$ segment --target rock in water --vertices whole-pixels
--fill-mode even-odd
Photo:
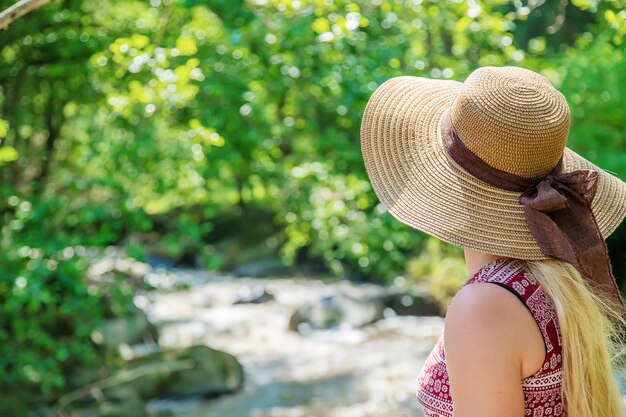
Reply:
[[[261,278],[268,277],[273,277],[288,276],[293,273],[283,262],[279,257],[271,257],[270,258],[260,259],[246,263],[235,268],[232,273],[236,277],[257,277]]]
[[[108,319],[100,328],[95,330],[92,335],[92,339],[98,344],[104,345],[109,349],[115,350],[121,344],[126,344],[130,345],[142,342],[158,342],[158,333],[154,325],[150,323],[146,314],[140,309],[131,304],[129,311],[125,316]]]
[[[438,305],[423,295],[411,292],[394,289],[390,289],[383,299],[386,306],[390,308],[398,315],[404,316],[408,315],[421,316],[443,316],[442,312]]]
[[[335,327],[344,324],[357,328],[375,322],[383,317],[384,305],[380,299],[367,297],[361,298],[357,298],[344,294],[334,294],[330,295],[326,295],[308,303],[296,310],[289,321],[289,330],[299,330],[304,324],[307,328],[320,329]]]
[[[115,398],[109,398],[80,407],[68,410],[66,415],[70,417],[91,417],[95,416],[102,417],[143,417],[147,416],[145,404],[136,394],[131,391],[125,391],[123,396],[114,395]]]
[[[203,345],[197,345],[186,348],[162,350],[150,353],[145,356],[133,359],[126,363],[122,370],[130,376],[125,384],[127,388],[139,393],[141,397],[145,399],[159,397],[200,396],[212,397],[238,390],[243,384],[244,375],[242,366],[235,357],[225,352],[213,349]]]

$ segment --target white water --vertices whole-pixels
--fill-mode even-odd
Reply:
[[[148,405],[150,416],[204,417],[410,417],[422,415],[414,394],[417,374],[441,331],[443,320],[438,317],[399,317],[391,315],[375,323],[358,329],[346,327],[324,330],[309,330],[303,334],[288,330],[289,318],[296,308],[312,298],[335,293],[346,286],[357,287],[349,282],[325,282],[314,278],[272,279],[235,278],[194,271],[155,275],[148,277],[161,289],[136,298],[137,304],[144,309],[160,331],[160,343],[165,346],[186,346],[199,343],[234,354],[244,366],[246,382],[240,392],[211,400],[197,398],[182,400],[151,400]],[[232,304],[235,294],[250,285],[261,285],[276,298],[261,304]],[[170,285],[175,282],[187,282],[190,287],[184,290],[173,290]]]

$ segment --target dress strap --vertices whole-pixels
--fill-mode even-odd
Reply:
[[[525,306],[529,310],[536,322],[543,336],[546,353],[545,366],[556,354],[560,360],[562,349],[561,336],[556,311],[552,301],[541,287],[534,277],[526,269],[522,260],[508,259],[490,262],[477,271],[464,285],[468,285],[477,282],[487,282],[499,285],[515,295]]]

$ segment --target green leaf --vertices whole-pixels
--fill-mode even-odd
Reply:
[[[176,47],[178,50],[180,55],[185,56],[192,55],[197,53],[196,41],[194,37],[184,35],[179,37],[176,41]]]
[[[327,19],[323,17],[320,17],[315,19],[311,25],[312,28],[315,32],[320,33],[326,32],[330,31],[330,25]]]
[[[0,149],[0,164],[1,164],[14,161],[18,159],[19,155],[17,151],[14,147],[10,146],[5,146],[1,148]]]
[[[1,119],[0,120],[0,139],[2,139],[6,137],[8,133],[9,125],[8,121]]]

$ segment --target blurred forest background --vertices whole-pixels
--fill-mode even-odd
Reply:
[[[401,277],[411,283],[426,279],[434,298],[442,300],[447,286],[456,286],[465,273],[461,251],[402,225],[381,210],[366,177],[359,146],[359,125],[365,103],[375,88],[391,76],[412,75],[461,81],[476,67],[487,65],[518,65],[543,73],[565,95],[573,112],[569,147],[622,179],[626,179],[626,2],[619,0],[439,1],[429,0],[56,0],[20,18],[0,34],[0,389],[3,405],[56,398],[72,389],[70,369],[102,360],[92,334],[97,327],[132,297],[133,288],[120,278],[94,284],[87,277],[89,249],[121,246],[138,261],[166,260],[172,264],[212,270],[231,270],[258,258],[273,268],[303,267],[344,277],[388,284]],[[617,277],[626,280],[626,228],[622,225],[608,241]],[[0,11],[14,2],[1,0]]]

